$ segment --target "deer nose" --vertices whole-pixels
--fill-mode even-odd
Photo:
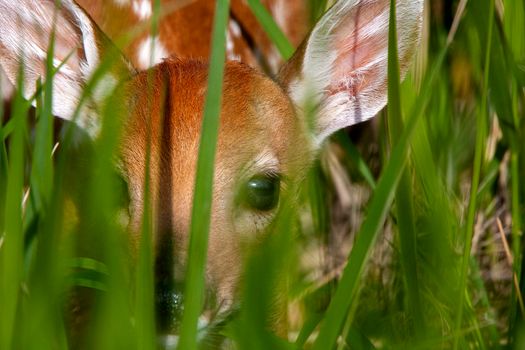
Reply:
[[[178,331],[182,317],[184,305],[183,290],[183,284],[173,280],[163,279],[162,281],[158,281],[156,285],[155,298],[155,303],[157,327],[157,331],[161,334],[169,334],[178,333]]]
[[[165,279],[156,283],[155,302],[156,313],[158,350],[174,350],[178,347],[180,326],[184,309],[183,283],[172,280]],[[206,331],[209,324],[207,317],[202,316],[199,318],[198,329],[202,338]],[[209,303],[209,296],[205,296],[205,305]]]

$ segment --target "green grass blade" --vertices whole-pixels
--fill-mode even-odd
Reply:
[[[6,136],[4,136],[4,127],[3,123],[4,117],[4,105],[3,101],[0,101],[0,233],[4,232],[5,206],[5,198],[7,189],[8,169],[8,162],[7,151],[5,143]],[[0,92],[0,97],[3,96],[1,90]],[[2,82],[0,80],[0,90]],[[0,79],[4,78],[0,75]]]
[[[286,284],[291,271],[295,265],[294,238],[296,217],[289,197],[281,201],[279,211],[271,230],[271,234],[267,235],[263,242],[257,242],[251,247],[244,276],[242,295],[242,308],[235,327],[237,344],[240,349],[264,350],[268,349],[283,350],[292,350],[293,346],[270,332],[275,325],[275,314],[280,315],[286,309]]]
[[[399,255],[403,269],[403,275],[407,291],[407,296],[405,302],[413,319],[414,330],[421,333],[424,328],[424,318],[422,312],[420,292],[420,288],[418,280],[418,264],[416,242],[417,242],[414,213],[414,206],[411,179],[408,169],[405,169],[400,179],[400,183],[396,191],[396,208],[398,232],[400,242],[401,254]],[[403,130],[403,120],[401,104],[399,67],[397,43],[396,8],[396,2],[392,0],[390,3],[388,74],[388,119],[389,135],[393,146],[398,142]]]
[[[147,133],[146,166],[144,178],[144,192],[143,215],[136,281],[136,310],[138,337],[138,349],[144,350],[149,349],[153,349],[155,345],[155,308],[153,307],[155,298],[154,259],[152,254],[153,248],[153,227],[151,199],[150,193],[151,189],[151,137],[151,122],[148,122]],[[151,21],[151,31],[153,37],[157,36],[160,16],[160,9],[161,5],[160,0],[153,1],[153,15]],[[148,94],[152,93],[151,73],[148,77]],[[150,51],[151,52],[150,63],[153,62],[153,58],[155,41],[152,41]],[[148,101],[150,110],[152,102]]]
[[[184,310],[181,328],[179,349],[190,350],[196,348],[197,322],[202,309],[205,279],[204,274],[205,270],[212,199],[212,191],[214,172],[214,162],[217,143],[225,58],[225,38],[226,28],[229,11],[229,0],[221,0],[216,2],[216,8],[212,38],[212,46],[208,82],[208,89],[205,102],[200,141],[190,232],[189,258],[185,282],[185,297]]]
[[[53,176],[53,168],[51,155],[53,146],[53,125],[52,106],[53,94],[54,60],[55,33],[53,29],[46,58],[46,77],[43,88],[43,96],[42,107],[37,109],[39,116],[36,128],[36,135],[32,162],[31,187],[32,195],[36,198],[37,206],[37,210],[41,209],[45,212],[49,203],[52,190]]]
[[[12,116],[14,123],[13,133],[10,139],[9,159],[5,208],[5,225],[1,236],[0,255],[0,349],[11,349],[13,345],[17,309],[19,305],[19,296],[23,275],[23,238],[22,215],[22,195],[24,183],[25,150],[27,102],[23,100],[21,93],[16,93]],[[23,69],[20,68],[18,79],[18,91],[22,91],[24,78]]]
[[[248,0],[248,4],[261,25],[272,41],[276,46],[282,57],[286,60],[292,56],[294,52],[294,48],[282,31],[275,22],[272,16],[262,4],[259,0]]]
[[[521,100],[521,109],[525,103],[525,94],[522,89],[524,85],[519,83],[517,76],[512,88],[512,95],[513,125],[517,134],[514,141],[511,145],[510,168],[511,187],[510,192],[511,196],[512,238],[513,270],[517,277],[522,287],[518,290],[513,289],[513,294],[511,302],[509,321],[509,342],[515,335],[515,330],[519,321],[524,319],[525,315],[518,310],[517,294],[525,292],[522,273],[522,268],[524,259],[522,250],[523,238],[523,212],[525,205],[525,197],[521,179],[523,178],[523,168],[525,167],[523,147],[522,143],[524,132],[522,125],[523,113],[520,114],[520,98]],[[504,22],[506,35],[511,49],[517,65],[525,63],[525,36],[519,34],[525,32],[525,3],[518,1],[507,1],[505,5],[506,8]]]

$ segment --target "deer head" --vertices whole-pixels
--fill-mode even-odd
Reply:
[[[282,196],[293,193],[327,137],[338,130],[373,117],[385,105],[387,98],[387,59],[389,12],[390,0],[339,0],[320,20],[292,58],[281,69],[275,80],[239,62],[226,61],[219,135],[216,159],[206,281],[223,311],[227,312],[234,303],[243,269],[243,246],[264,234],[275,216]],[[140,226],[145,196],[151,195],[156,221],[155,247],[159,266],[167,262],[172,266],[158,269],[158,279],[183,279],[193,194],[194,178],[208,68],[206,61],[171,58],[164,60],[147,71],[137,72],[124,56],[120,55],[90,17],[73,0],[63,0],[57,11],[54,0],[0,0],[0,65],[13,84],[23,57],[25,73],[25,97],[30,98],[35,92],[36,80],[43,75],[50,36],[56,25],[54,58],[57,68],[63,61],[54,78],[53,114],[58,118],[71,119],[78,104],[84,87],[104,59],[110,54],[114,64],[97,82],[90,99],[86,100],[75,122],[96,139],[101,127],[98,111],[108,96],[117,91],[123,96],[126,114],[117,164],[127,182],[131,203],[130,232],[136,232]],[[402,75],[406,73],[419,39],[422,17],[423,0],[397,0],[399,58]],[[150,170],[151,192],[144,193],[147,146],[151,148]],[[309,115],[315,115],[315,119],[307,120]]]

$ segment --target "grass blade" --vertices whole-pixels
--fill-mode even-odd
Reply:
[[[417,333],[421,333],[424,328],[424,318],[422,314],[420,292],[420,288],[418,280],[418,264],[416,243],[417,242],[414,213],[414,204],[412,200],[413,197],[410,174],[406,168],[401,176],[399,185],[396,191],[396,207],[398,231],[401,249],[400,259],[403,270],[403,275],[407,291],[407,296],[405,302],[413,319],[413,324]],[[403,130],[403,120],[401,104],[399,67],[397,43],[396,8],[396,1],[392,0],[390,3],[388,74],[388,120],[389,134],[392,146],[398,142]]]
[[[9,159],[5,208],[5,226],[0,238],[2,242],[0,249],[0,349],[10,349],[13,345],[17,309],[19,304],[19,296],[23,275],[23,252],[22,197],[24,182],[25,142],[26,134],[26,116],[28,105],[20,93],[16,93],[12,115],[14,126],[13,133],[10,139]],[[18,79],[18,91],[22,91],[24,78],[23,69],[20,68]]]
[[[229,11],[229,0],[219,0],[216,4],[216,8],[212,38],[212,46],[208,82],[208,89],[205,101],[198,158],[194,197],[190,231],[189,257],[186,277],[184,310],[181,328],[179,349],[189,350],[197,348],[197,322],[202,308],[205,279],[204,281],[204,270],[205,270],[212,199],[212,191],[214,172],[214,162],[217,143],[225,58],[225,38],[226,28]]]
[[[282,31],[275,22],[271,15],[262,4],[259,0],[248,0],[248,4],[261,25],[269,36],[272,41],[276,46],[282,57],[287,60],[292,56],[294,52],[294,48],[289,41]]]

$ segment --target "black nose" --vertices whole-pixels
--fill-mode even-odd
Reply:
[[[157,329],[160,334],[177,334],[183,311],[184,300],[183,299],[183,285],[172,280],[163,280],[156,283],[155,300],[156,315]]]

